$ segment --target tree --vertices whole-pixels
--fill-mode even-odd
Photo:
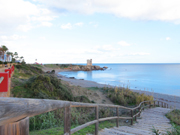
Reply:
[[[18,58],[18,53],[16,52],[14,53],[15,59],[16,61],[19,57]]]
[[[4,45],[2,45],[0,49],[1,49],[3,55],[3,59],[4,61],[4,56],[5,52],[9,49]]]
[[[12,56],[12,52],[7,51],[9,52],[5,53],[7,54],[8,61],[10,61],[9,56]]]
[[[2,48],[0,46],[0,54],[2,60],[3,51],[2,53]]]
[[[22,56],[21,56],[20,59],[21,62],[24,57]]]

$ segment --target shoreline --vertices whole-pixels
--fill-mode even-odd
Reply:
[[[83,87],[87,87],[85,88],[92,87],[100,87],[98,88],[107,87],[117,87],[115,86],[103,84],[100,84],[96,82],[87,80],[76,79],[72,79],[65,76],[59,74],[59,72],[68,71],[70,70],[57,69],[53,69],[55,70],[55,74],[58,78],[59,79],[60,79],[67,82],[71,85],[73,85]],[[159,93],[155,93],[147,91],[138,90],[130,89],[131,91],[140,93],[140,94],[144,93],[144,94],[153,96],[155,100],[164,101],[164,102],[169,104],[169,106],[173,106],[173,110],[174,108],[179,109],[180,109],[180,96],[175,96],[167,94]]]

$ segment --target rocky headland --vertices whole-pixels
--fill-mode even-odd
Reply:
[[[74,71],[86,71],[99,70],[104,70],[108,68],[109,67],[103,66],[105,67],[95,66],[92,65],[92,66],[87,65],[89,66],[85,65],[73,65],[71,66],[70,66],[67,68],[66,69]]]

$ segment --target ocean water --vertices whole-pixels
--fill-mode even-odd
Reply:
[[[109,68],[103,71],[74,71],[60,72],[59,74],[63,75],[67,77],[74,77],[77,79],[83,79],[97,82],[97,83],[113,85],[114,86],[122,86],[127,87],[127,86],[132,89],[139,90],[151,91],[152,92],[161,93],[180,96],[180,64],[94,64],[92,65],[97,65],[103,67],[103,66],[107,66]]]

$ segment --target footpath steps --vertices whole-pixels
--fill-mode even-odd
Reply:
[[[171,130],[172,127],[170,123],[170,120],[166,118],[165,114],[171,111],[171,109],[165,108],[157,107],[155,108],[147,109],[143,111],[142,110],[141,117],[137,119],[137,121],[134,125],[130,126],[122,126],[116,127],[109,129],[106,128],[100,131],[99,134],[100,135],[154,135],[154,133],[152,131],[153,127],[161,133],[162,134],[167,132],[165,131]]]

